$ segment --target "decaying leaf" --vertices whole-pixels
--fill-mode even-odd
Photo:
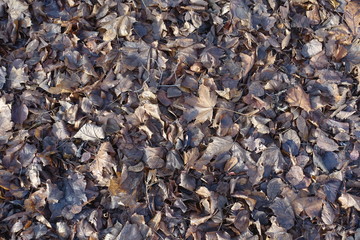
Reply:
[[[236,239],[360,239],[359,221],[359,185],[360,128],[359,119],[360,21],[359,2],[354,0],[334,0],[316,1],[294,0],[278,1],[160,0],[118,1],[0,0],[0,239],[11,239],[185,239],[227,240]]]
[[[274,213],[277,218],[276,218],[279,225],[280,226],[288,230],[289,229],[293,227],[295,222],[294,221],[295,216],[292,207],[287,199],[275,198],[274,203],[270,205],[270,207]]]
[[[93,162],[92,162],[90,166],[90,170],[97,180],[99,185],[104,186],[108,185],[108,183],[116,166],[115,163],[113,156],[112,156],[115,152],[111,145],[110,146],[109,142],[106,142],[102,143],[97,153]]]
[[[13,122],[11,120],[11,104],[6,104],[6,100],[3,96],[1,99],[0,97],[0,141],[4,143],[6,143],[11,134],[11,133],[7,132],[11,130],[13,126]]]
[[[358,211],[360,211],[360,197],[350,194],[346,193],[342,193],[340,197],[338,199],[344,209],[347,209],[353,207]]]
[[[352,1],[348,2],[345,8],[345,20],[347,24],[353,33],[355,35],[357,35],[359,33],[360,33],[359,27],[360,23],[360,3],[356,1]]]
[[[79,130],[74,136],[74,138],[80,138],[85,141],[97,141],[105,138],[105,136],[103,128],[90,123],[86,123],[88,124],[83,125]]]
[[[213,109],[216,105],[217,99],[216,93],[211,91],[209,87],[204,85],[200,85],[199,90],[199,97],[193,97],[186,100],[186,103],[194,108],[196,111],[195,113],[196,123],[202,123],[208,120],[212,122],[213,114]]]
[[[206,150],[199,160],[198,159],[195,163],[195,168],[197,169],[201,169],[205,167],[205,165],[209,163],[213,157],[230,150],[232,146],[233,142],[232,142],[231,138],[227,137],[225,138],[213,137],[211,142],[208,146]]]
[[[308,112],[312,110],[311,103],[310,105],[309,95],[306,93],[305,92],[301,86],[298,85],[292,88],[287,91],[286,100],[290,105],[291,106],[299,107],[303,109]]]

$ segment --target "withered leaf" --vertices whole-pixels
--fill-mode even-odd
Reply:
[[[58,183],[60,185],[52,184],[49,180],[47,187],[49,194],[48,200],[50,204],[49,208],[52,214],[52,218],[54,218],[62,216],[69,220],[73,218],[75,214],[80,213],[82,209],[83,204],[87,201],[87,197],[85,193],[86,186],[86,182],[83,175],[78,173],[70,172],[69,176],[65,178],[65,179]],[[58,186],[62,186],[61,190]]]
[[[158,0],[118,1],[0,0],[0,239],[153,239],[194,239],[219,240],[242,239],[326,239],[349,238],[360,239],[359,220],[360,203],[359,188],[360,127],[359,123],[360,3],[356,0],[336,0],[314,1],[298,0],[280,1]]]
[[[287,131],[286,131],[284,135],[283,134],[282,145],[283,149],[288,153],[294,156],[297,156],[299,152],[300,148],[301,141],[299,137],[295,131],[291,129]]]
[[[321,52],[322,50],[322,43],[317,40],[318,39],[314,39],[307,43],[305,44],[302,49],[302,55],[305,57],[312,57]]]
[[[309,96],[303,89],[300,85],[298,85],[292,88],[287,91],[286,99],[285,99],[289,104],[291,106],[299,107],[303,109],[308,112],[312,110],[312,108],[310,102]]]
[[[285,184],[280,178],[273,178],[275,179],[271,179],[267,185],[267,194],[270,200],[274,200],[281,192]]]
[[[9,137],[10,137],[10,133],[7,133],[7,131],[11,130],[13,126],[13,122],[11,120],[11,104],[6,104],[6,100],[5,97],[1,97],[0,100],[0,142],[2,142],[6,143]]]
[[[295,210],[296,215],[300,216],[300,215],[303,211],[312,219],[316,217],[320,217],[321,210],[323,205],[323,200],[317,197],[307,197],[303,198],[299,198],[293,201],[292,203],[294,207],[294,212]]]
[[[305,176],[301,167],[297,166],[292,166],[291,168],[286,175],[286,179],[294,186],[298,185],[303,179]]]
[[[334,211],[332,207],[329,203],[325,202],[323,205],[322,213],[321,214],[321,218],[324,223],[328,225],[329,225],[333,224],[336,216]]]
[[[277,146],[273,145],[271,146],[270,146],[262,152],[261,156],[258,161],[257,164],[259,167],[260,165],[264,166],[264,177],[268,177],[273,170],[277,173],[283,170],[287,163],[284,158],[280,150]]]
[[[74,138],[80,138],[85,141],[97,141],[105,138],[105,136],[103,128],[90,123],[86,123],[86,124],[82,126],[79,130],[74,136]]]
[[[245,232],[249,225],[250,221],[250,215],[248,210],[240,210],[235,219],[235,221],[234,226],[241,232]]]
[[[6,72],[6,68],[3,66],[1,66],[0,69],[0,88],[1,90],[4,86],[6,82],[6,74],[7,76]]]
[[[322,149],[326,151],[337,151],[339,147],[337,143],[333,140],[329,138],[324,134],[320,133],[317,139],[317,146]]]
[[[228,136],[224,138],[217,137],[213,137],[211,142],[206,149],[206,150],[199,160],[196,161],[195,166],[196,169],[201,169],[205,167],[210,161],[213,157],[225,152],[229,151],[232,146],[233,142],[229,136]]]
[[[212,122],[213,114],[213,109],[215,106],[217,102],[217,98],[216,93],[211,91],[209,87],[202,84],[203,85],[200,85],[198,93],[199,93],[199,97],[194,97],[187,99],[186,98],[186,103],[191,106],[196,110],[196,114],[195,119],[196,117],[196,123],[202,123],[208,120]]]
[[[275,198],[274,203],[270,205],[270,207],[274,213],[277,218],[278,225],[286,229],[291,229],[294,225],[294,220],[295,216],[292,207],[287,199],[277,198]]]
[[[164,156],[164,149],[160,147],[146,147],[144,152],[143,161],[147,164],[149,168],[154,169],[161,168],[165,165]]]
[[[103,143],[102,143],[96,155],[94,160],[91,164],[90,166],[90,170],[94,176],[97,180],[99,185],[104,186],[108,185],[110,178],[113,174],[113,168],[115,168],[115,162],[112,156],[115,152],[113,148],[109,142],[105,142]]]
[[[326,195],[326,199],[332,203],[333,203],[336,201],[338,193],[338,191],[341,185],[341,181],[337,179],[330,179],[324,184],[323,188]]]
[[[355,36],[356,35],[359,33],[360,33],[359,27],[360,23],[360,3],[356,1],[352,1],[348,2],[345,8],[344,17],[345,15],[345,20],[347,24]]]
[[[338,200],[341,204],[344,209],[349,209],[347,208],[353,207],[358,211],[360,211],[360,197],[347,193],[342,193]]]
[[[182,172],[180,176],[180,182],[179,186],[180,186],[188,190],[193,191],[196,187],[196,182],[195,178],[191,176],[187,173],[186,172]]]

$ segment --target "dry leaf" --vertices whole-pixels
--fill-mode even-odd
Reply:
[[[360,197],[350,194],[346,193],[342,193],[340,197],[338,199],[341,204],[343,208],[347,209],[351,207],[353,207],[358,211],[360,211]]]
[[[3,98],[0,98],[0,142],[2,142],[6,143],[10,135],[10,133],[6,133],[11,130],[13,126],[13,122],[11,120],[11,106],[10,104],[6,104],[6,100],[5,97],[1,97]]]
[[[213,109],[215,106],[217,102],[217,98],[216,93],[211,91],[210,88],[204,85],[200,85],[198,93],[199,93],[199,97],[194,97],[187,99],[186,98],[186,103],[191,106],[196,110],[196,119],[195,123],[202,123],[208,120],[212,122],[213,114]]]
[[[305,92],[301,86],[298,85],[294,87],[287,91],[286,100],[289,104],[291,106],[299,107],[303,109],[308,112],[312,110],[311,103],[310,105],[309,95],[306,93]]]
[[[105,142],[103,143],[102,143],[99,150],[96,155],[94,160],[91,164],[90,166],[90,170],[97,180],[99,185],[102,186],[107,186],[110,180],[110,178],[113,174],[114,168],[116,167],[115,162],[113,156],[112,156],[115,152],[110,143],[109,142]]]
[[[80,129],[74,136],[74,138],[80,138],[85,141],[97,141],[105,138],[104,130],[100,127],[90,123],[86,123],[88,124],[83,125]]]
[[[360,33],[359,29],[360,27],[360,3],[356,1],[352,1],[348,2],[345,8],[344,17],[345,15],[345,20],[347,24],[355,36],[359,33]]]

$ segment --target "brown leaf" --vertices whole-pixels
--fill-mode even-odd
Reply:
[[[94,161],[92,162],[90,166],[90,170],[97,180],[99,185],[104,186],[108,185],[110,178],[113,174],[113,168],[115,168],[115,162],[112,156],[115,152],[113,148],[109,142],[105,142],[101,144],[100,148],[95,157]]]
[[[250,215],[248,210],[240,210],[235,219],[234,226],[241,232],[245,232],[247,229],[249,225],[250,221]]]
[[[274,203],[270,205],[270,207],[274,213],[277,218],[278,225],[288,230],[294,226],[294,217],[295,219],[294,212],[292,208],[292,207],[287,199],[275,198]]]
[[[195,123],[202,123],[208,120],[212,122],[213,114],[213,109],[215,106],[217,102],[217,98],[216,93],[212,92],[209,87],[204,85],[200,85],[198,93],[199,93],[199,97],[193,97],[188,99],[187,98],[185,102],[196,110],[196,119]]]
[[[305,177],[303,171],[301,167],[297,166],[292,166],[291,168],[286,175],[286,179],[294,186],[298,185],[303,179]]]
[[[294,207],[294,212],[295,210],[296,215],[300,216],[300,215],[303,211],[312,219],[316,217],[320,217],[320,215],[323,203],[323,200],[317,197],[306,197],[302,198],[299,198],[293,201],[292,203]]]
[[[146,147],[145,150],[143,158],[143,161],[147,164],[150,169],[154,169],[161,168],[165,165],[165,161],[163,160],[164,156],[164,149],[160,147]]]
[[[312,110],[312,108],[310,104],[309,95],[306,93],[305,92],[301,86],[298,85],[294,87],[287,91],[286,100],[289,104],[291,106],[299,107],[303,109],[308,112]]]
[[[225,152],[229,151],[233,144],[232,138],[228,136],[224,138],[216,137],[212,137],[212,141],[208,146],[206,150],[199,160],[195,163],[195,169],[203,169],[210,162],[213,157]]]
[[[351,1],[346,5],[344,14],[345,18],[345,20],[347,24],[353,33],[355,35],[357,35],[359,33],[360,33],[359,29],[360,21],[360,3],[356,1]]]

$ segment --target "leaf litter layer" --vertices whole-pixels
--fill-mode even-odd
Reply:
[[[358,1],[259,0],[117,1],[90,0],[80,1],[0,0],[0,239],[257,239],[360,239],[359,213],[360,209],[359,157],[360,151],[359,91],[360,37],[360,5]]]

